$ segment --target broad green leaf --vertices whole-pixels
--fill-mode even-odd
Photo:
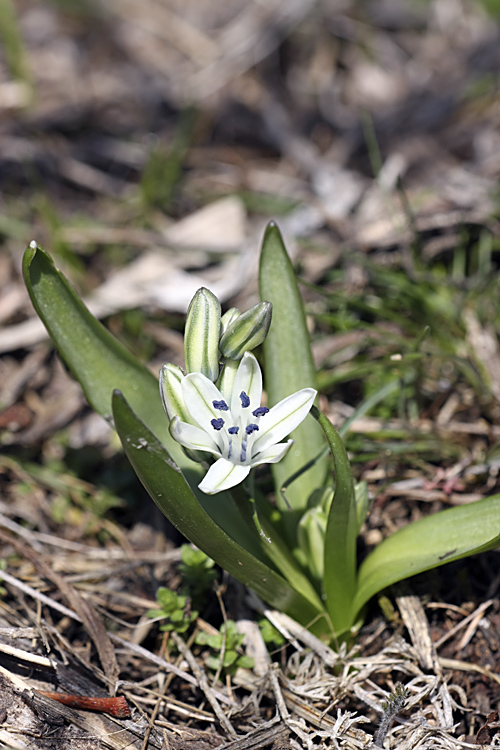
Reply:
[[[355,496],[350,465],[344,445],[337,431],[326,417],[313,406],[313,414],[318,420],[325,434],[333,457],[335,470],[335,490],[328,517],[324,545],[324,572],[323,587],[327,608],[334,630],[338,636],[347,631],[352,624],[352,604],[356,590],[356,541],[358,526]]]
[[[271,406],[287,396],[305,387],[314,387],[316,378],[302,300],[298,289],[295,272],[288,256],[279,229],[272,221],[265,231],[260,260],[259,280],[261,300],[271,302],[273,306],[272,322],[264,346],[266,380],[265,385]],[[272,467],[277,487],[277,502],[281,510],[285,510],[286,506],[279,492],[281,485],[302,466],[317,457],[323,449],[325,444],[319,425],[309,417],[291,434],[295,442],[285,459]],[[307,506],[307,500],[312,491],[324,483],[327,469],[327,457],[317,461],[301,476],[287,487],[286,496],[294,512],[284,516],[294,542],[294,528]]]
[[[200,465],[187,457],[178,443],[171,437],[168,427],[169,423],[162,407],[157,379],[92,315],[62,273],[56,268],[50,256],[35,243],[26,250],[23,261],[23,272],[27,288],[36,311],[46,327],[59,352],[80,384],[91,406],[100,414],[109,419],[112,413],[111,403],[113,390],[118,389],[123,393],[140,419],[161,441],[182,472],[201,502],[206,504],[207,498],[196,488],[204,473]],[[220,526],[246,546],[252,546],[252,539],[245,524],[227,493],[220,493],[215,504],[207,505],[210,515]]]
[[[451,508],[412,523],[398,531],[378,545],[365,560],[359,569],[358,586],[353,611],[354,617],[373,595],[390,585],[419,573],[480,552],[494,549],[500,546],[500,494],[462,506]]]
[[[319,615],[318,609],[296,591],[275,571],[241,546],[224,532],[202,508],[183,476],[157,439],[137,417],[119,392],[115,391],[113,398],[113,411],[116,427],[126,454],[145,488],[158,506],[176,528],[217,563],[243,583],[247,585],[272,606],[286,612],[303,624],[307,624]],[[217,498],[209,498],[210,502],[217,503]]]
[[[63,358],[74,376],[80,383],[88,401],[95,411],[109,419],[112,413],[111,404],[113,389],[117,388],[121,390],[141,419],[162,441],[176,462],[183,466],[189,466],[201,475],[199,468],[184,456],[180,445],[176,444],[169,434],[168,425],[161,403],[157,379],[92,315],[62,273],[55,267],[52,259],[39,245],[27,247],[23,261],[23,272],[26,285],[34,307]]]

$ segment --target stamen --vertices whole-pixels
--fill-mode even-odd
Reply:
[[[239,427],[237,426],[233,426],[229,428],[228,429],[228,433],[232,435],[237,434],[239,430]]]
[[[256,409],[252,412],[253,416],[257,418],[262,416],[268,413],[269,412],[269,408],[264,406],[261,406]]]
[[[211,422],[212,427],[217,431],[219,431],[223,428],[224,424],[224,420],[221,418],[217,419],[212,419]]]
[[[250,399],[247,394],[243,391],[242,391],[239,396],[240,400],[241,400],[242,408],[248,408],[250,405]]]
[[[254,432],[259,430],[259,429],[258,425],[251,423],[252,424],[248,424],[245,429],[247,435],[251,435]]]
[[[247,444],[247,441],[243,440],[241,445],[240,460],[243,464],[246,460]]]
[[[215,400],[213,400],[213,407],[218,410],[223,411],[228,411],[229,409],[228,405],[227,404],[224,400],[219,401]]]

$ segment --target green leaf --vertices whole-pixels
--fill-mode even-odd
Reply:
[[[231,666],[238,659],[238,655],[236,651],[226,651],[224,655],[223,663],[223,667],[226,668]]]
[[[254,667],[255,663],[253,658],[245,655],[238,657],[238,667],[244,669],[251,669]]]
[[[288,256],[279,229],[272,221],[265,231],[260,260],[259,280],[261,300],[271,302],[273,306],[273,315],[269,333],[264,343],[266,386],[270,405],[274,405],[285,397],[305,387],[315,387],[316,375],[312,357],[302,300],[298,289],[295,272]],[[283,510],[286,506],[279,492],[281,485],[302,466],[315,458],[325,448],[321,430],[314,420],[307,417],[292,434],[295,443],[285,458],[272,467],[277,487],[277,505]],[[307,506],[307,500],[312,491],[324,483],[327,469],[327,457],[316,461],[313,466],[287,488],[286,497],[295,513],[289,513],[285,518],[293,540],[294,530],[300,516]]]
[[[500,494],[462,506],[451,508],[407,525],[380,543],[366,559],[360,567],[357,592],[354,603],[353,615],[356,615],[363,606],[374,594],[392,584],[419,573],[480,552],[494,549],[500,546]]]
[[[146,611],[145,616],[149,618],[154,619],[161,617],[165,617],[166,615],[165,611],[161,609],[151,609]]]
[[[202,550],[219,565],[243,583],[249,586],[261,597],[275,608],[284,611],[302,623],[308,624],[319,614],[318,609],[297,592],[274,570],[237,543],[222,530],[205,511],[198,501],[181,473],[157,439],[131,410],[121,393],[115,391],[113,398],[113,411],[116,427],[126,454],[144,486],[160,509],[186,538]],[[218,498],[207,498],[210,503],[218,503]]]
[[[39,246],[33,243],[26,250],[23,261],[23,272],[26,285],[34,307],[58,349],[74,376],[81,384],[88,402],[101,415],[109,419],[112,413],[111,404],[113,389],[117,388],[121,390],[143,422],[160,438],[176,462],[184,468],[189,466],[201,475],[199,467],[184,456],[180,445],[175,443],[169,434],[168,423],[161,404],[157,379],[124,346],[115,339],[99,321],[94,318],[62,273],[56,269],[50,256]]]
[[[323,587],[327,608],[335,633],[339,636],[352,626],[352,605],[356,590],[356,541],[358,526],[355,496],[350,465],[344,445],[337,431],[326,417],[314,407],[312,413],[317,419],[327,438],[334,461],[335,471],[335,491],[328,516],[324,545],[324,572]]]

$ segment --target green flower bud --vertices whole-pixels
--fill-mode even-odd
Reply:
[[[233,307],[228,310],[221,318],[221,330],[220,335],[222,336],[225,332],[230,324],[237,318],[240,316],[240,312],[237,308]]]
[[[182,380],[185,376],[181,368],[173,364],[164,364],[160,371],[160,394],[163,406],[170,421],[174,416],[178,416],[184,421],[189,421],[189,414],[185,406],[181,386]]]
[[[272,304],[268,302],[260,302],[233,320],[227,328],[220,341],[220,350],[223,358],[237,360],[241,359],[244,353],[253,349],[263,342],[267,335],[271,321],[272,313]]]
[[[220,303],[213,293],[202,287],[195,294],[188,308],[185,328],[184,347],[186,369],[188,373],[199,372],[215,383],[219,373],[219,346],[221,315]]]
[[[186,407],[182,392],[182,381],[185,375],[182,369],[174,364],[168,363],[161,368],[159,381],[161,398],[164,409],[170,421],[176,416],[185,422],[192,423],[192,419]],[[183,448],[184,452],[190,459],[199,463],[205,463],[210,458],[210,454],[204,451],[199,451],[187,448]]]

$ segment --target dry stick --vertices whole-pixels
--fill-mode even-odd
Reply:
[[[82,619],[70,609],[44,594],[34,589],[5,571],[0,570],[0,579],[3,579],[6,583],[10,584],[27,595],[58,611],[62,614],[81,623]]]
[[[436,674],[441,674],[441,669],[439,664],[435,645],[432,640],[428,620],[423,606],[419,598],[414,595],[403,595],[397,596],[396,601],[404,623],[409,633],[413,645],[415,649],[420,663],[425,671],[431,671]],[[403,590],[407,587],[402,585],[399,590]]]
[[[187,647],[183,640],[174,632],[172,632],[172,637],[177,647],[187,661],[193,673],[198,680],[199,686],[204,693],[219,721],[229,735],[234,738],[238,736],[236,732],[222,710],[213,691],[210,687],[206,676],[199,667],[193,654]]]
[[[197,687],[199,686],[198,680],[190,674],[184,671],[162,658],[149,651],[140,645],[131,643],[111,633],[109,635],[113,642],[129,650],[147,660],[159,666],[181,678],[193,685]],[[217,699],[222,702],[234,707],[236,703],[219,691],[212,690],[213,694],[216,695]]]
[[[150,735],[154,727],[154,722],[155,722],[161,705],[170,684],[174,677],[174,673],[170,673],[167,677],[163,686],[157,699],[151,716],[148,721],[148,725],[141,748],[141,750],[146,750],[149,740]],[[178,664],[182,657],[179,655]]]
[[[116,718],[124,719],[131,717],[131,710],[124,696],[112,697],[79,696],[47,691],[39,690],[39,693],[63,705],[82,710],[90,710],[104,712]]]
[[[242,737],[219,746],[217,750],[256,750],[271,745],[281,747],[285,747],[287,738],[289,734],[289,729],[281,720],[278,715],[264,725],[258,727]]]
[[[449,631],[442,636],[434,645],[436,649],[440,648],[448,639],[452,637],[461,629],[467,625],[478,616],[482,616],[485,610],[493,604],[493,600],[489,600],[479,605],[475,611],[463,619]]]
[[[287,708],[281,691],[277,674],[277,665],[273,665],[269,670],[269,674],[272,688],[281,718],[285,723],[289,720],[290,716],[289,712]]]
[[[216,685],[222,671],[225,657],[227,641],[227,615],[221,593],[221,587],[217,585],[215,587],[215,593],[217,597],[225,626],[222,638],[221,648],[219,656],[219,663],[215,674],[212,681],[212,685]]]
[[[333,667],[339,662],[339,655],[309,631],[283,612],[268,609],[263,606],[262,611],[267,618],[290,642],[295,647],[298,639],[319,656],[326,666]],[[256,608],[257,601],[253,594],[250,604]],[[297,650],[302,651],[301,645],[297,644]]]
[[[168,683],[166,680],[165,683],[156,702],[151,716],[148,720],[148,724],[141,747],[141,750],[146,750],[148,745],[150,736],[152,731],[154,727],[154,723],[156,719],[162,702],[165,696],[166,691],[168,687]]]

